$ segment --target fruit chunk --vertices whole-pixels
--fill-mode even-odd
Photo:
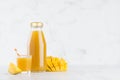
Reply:
[[[52,72],[65,71],[67,70],[67,62],[62,58],[55,57],[49,56],[48,55],[46,62],[47,60],[47,70],[45,71]]]
[[[8,71],[9,73],[14,75],[22,72],[22,70],[15,65],[16,64],[10,63],[9,66]]]
[[[66,71],[67,69],[67,65],[66,61],[62,58],[61,58],[59,63],[60,67],[61,72],[62,71]]]

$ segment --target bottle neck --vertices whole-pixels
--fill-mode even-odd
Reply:
[[[40,27],[31,27],[31,30],[34,31],[42,31],[42,28]]]

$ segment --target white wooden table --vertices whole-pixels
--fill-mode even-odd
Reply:
[[[35,73],[31,73],[31,76],[29,76],[25,74],[12,75],[7,72],[7,67],[5,66],[3,67],[2,65],[0,68],[0,80],[120,80],[120,67],[118,66],[69,66],[69,70],[66,72],[51,72]]]

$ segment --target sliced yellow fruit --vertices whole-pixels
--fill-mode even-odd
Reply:
[[[52,62],[53,57],[50,57],[50,61],[51,65],[50,67],[54,73],[56,71],[53,61]]]
[[[55,58],[53,56],[51,59],[51,62],[54,68],[54,71],[56,71],[56,67],[55,63],[56,65]]]
[[[52,72],[65,71],[67,70],[67,62],[62,58],[55,57],[49,56],[47,58],[47,67],[48,67],[47,71]]]
[[[22,72],[23,71],[14,64],[15,63],[10,63],[8,69],[8,71],[9,73],[14,75]]]
[[[47,68],[50,68],[46,70],[48,70],[52,72],[53,71],[55,71],[55,69],[51,61],[51,57],[52,58],[50,55],[47,59]]]
[[[47,65],[46,71],[48,72],[52,72],[51,68],[48,66]]]

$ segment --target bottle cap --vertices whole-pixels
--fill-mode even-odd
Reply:
[[[41,22],[31,22],[31,27],[38,28],[38,27],[42,28],[43,27],[43,23]]]

